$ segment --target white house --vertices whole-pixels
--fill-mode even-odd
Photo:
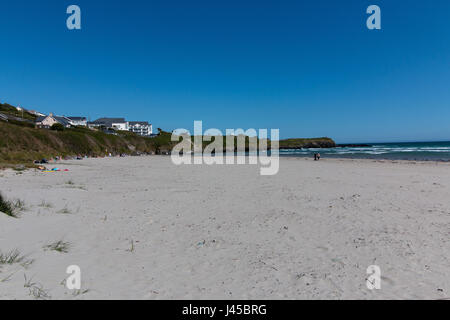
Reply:
[[[100,118],[92,122],[89,122],[88,125],[91,128],[96,128],[100,127],[111,128],[118,130],[128,131],[129,126],[127,121],[123,118]]]
[[[58,116],[56,116],[51,113],[47,116],[43,116],[37,117],[35,123],[38,127],[43,128],[49,128],[53,125],[57,123],[59,123],[65,127],[70,127],[71,125],[68,119],[64,117]]]
[[[130,131],[142,136],[148,136],[152,135],[152,125],[145,121],[130,121],[129,124],[129,131]]]
[[[103,127],[109,129],[111,128],[115,130],[122,131],[130,131],[142,136],[151,136],[153,133],[152,124],[150,124],[146,121],[131,121],[129,122],[124,119],[126,118],[100,118],[94,121],[87,123],[89,128],[98,128]]]
[[[129,129],[129,123],[127,122],[119,122],[115,123],[112,123],[112,128],[116,129],[117,130],[124,131],[128,131]]]

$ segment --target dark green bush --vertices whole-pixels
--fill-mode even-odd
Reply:
[[[4,199],[2,195],[0,193],[0,212],[2,212],[9,216],[15,217],[14,210],[13,205],[8,201]]]
[[[60,123],[56,123],[52,125],[50,129],[54,131],[64,131],[65,127],[61,124]]]

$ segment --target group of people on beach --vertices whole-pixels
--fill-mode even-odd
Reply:
[[[320,156],[321,157],[320,153],[314,153],[314,161],[316,161],[320,160]]]

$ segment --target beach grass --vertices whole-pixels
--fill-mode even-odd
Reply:
[[[14,201],[8,200],[3,197],[1,193],[0,194],[0,212],[2,212],[7,215],[11,217],[18,218],[18,213],[22,211],[26,210],[25,202],[19,199],[18,199]]]
[[[69,242],[65,242],[61,240],[59,240],[43,247],[46,250],[56,251],[62,253],[68,253],[70,247],[70,243]]]
[[[53,206],[52,204],[44,200],[42,200],[42,201],[39,205],[39,207],[46,208],[52,208]]]
[[[66,205],[65,207],[57,212],[57,213],[62,214],[72,214],[72,211],[68,209],[68,208]]]
[[[43,288],[42,284],[35,282],[33,282],[33,279],[27,279],[26,275],[24,274],[25,281],[24,286],[24,288],[28,288],[29,290],[29,295],[33,297],[34,299],[39,300],[47,300],[51,298],[51,297],[48,291]]]
[[[11,265],[17,263],[21,263],[25,261],[25,256],[22,256],[18,250],[16,249],[4,254],[0,252],[0,265],[2,264],[6,264]]]
[[[5,199],[4,198],[0,192],[0,212],[2,212],[9,216],[14,217],[16,217],[14,210],[14,208],[11,202]]]

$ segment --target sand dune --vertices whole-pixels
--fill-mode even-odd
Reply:
[[[0,299],[32,299],[36,297],[58,299],[401,299],[441,299],[450,297],[450,165],[446,163],[423,163],[362,160],[328,160],[317,162],[308,159],[284,158],[280,160],[280,173],[274,176],[259,176],[259,166],[250,165],[218,166],[174,166],[168,157],[145,157],[98,159],[65,162],[57,165],[70,171],[53,173],[0,171],[0,191],[10,199],[21,198],[27,207],[17,220],[0,213],[0,252],[5,253],[15,249],[26,256],[20,263],[0,264]],[[82,271],[82,290],[72,292],[64,286],[68,265],[79,265]],[[380,291],[366,288],[366,270],[369,265],[380,265],[382,276]],[[46,247],[58,241],[67,245],[67,254]]]

